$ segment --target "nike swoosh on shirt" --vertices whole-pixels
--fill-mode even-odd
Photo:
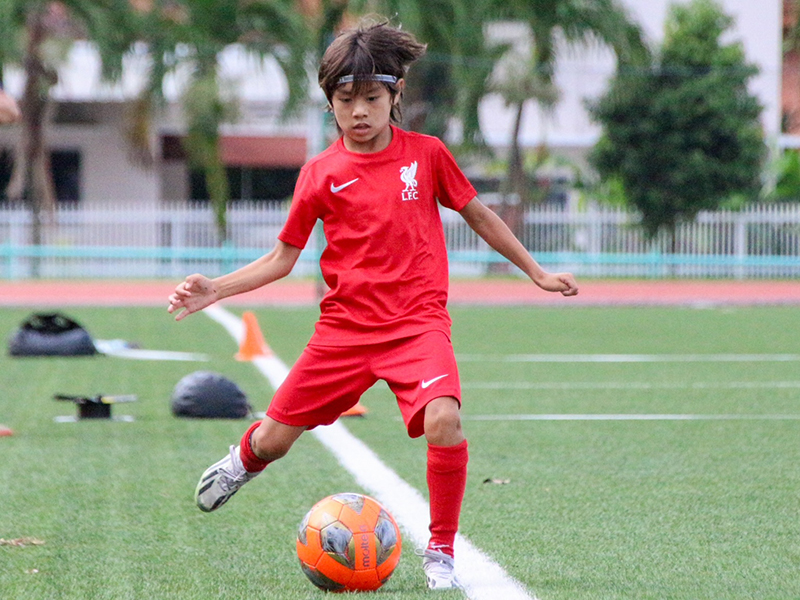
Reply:
[[[450,374],[445,374],[426,381],[424,379],[421,383],[421,387],[424,389],[428,387],[435,382],[439,380],[448,376]]]
[[[359,178],[357,178],[345,183],[338,186],[337,186],[332,183],[330,189],[332,193],[337,193],[341,191],[359,180]]]

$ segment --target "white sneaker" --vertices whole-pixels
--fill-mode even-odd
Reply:
[[[422,552],[423,562],[423,569],[426,576],[428,588],[433,590],[446,589],[463,589],[455,574],[454,563],[454,559],[445,553],[435,550],[427,549]]]
[[[195,498],[197,506],[204,512],[214,511],[226,502],[246,483],[259,474],[247,472],[244,468],[240,458],[240,446],[230,446],[229,455],[208,468],[203,474],[195,490]]]

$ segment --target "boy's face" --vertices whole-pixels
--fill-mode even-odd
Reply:
[[[391,140],[390,118],[393,102],[399,102],[400,93],[396,93],[394,101],[388,89],[382,84],[375,82],[359,94],[352,93],[353,83],[348,83],[337,88],[332,97],[332,105],[335,118],[344,136],[345,147],[352,152],[367,153],[377,152],[386,148]],[[404,83],[401,79],[398,83],[400,91]]]

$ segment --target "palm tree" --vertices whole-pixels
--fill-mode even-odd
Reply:
[[[647,53],[640,28],[634,24],[618,0],[597,0],[589,3],[584,0],[350,0],[349,9],[361,13],[377,12],[392,16],[429,45],[427,56],[421,60],[407,89],[408,114],[411,128],[442,136],[450,116],[457,116],[462,123],[464,144],[473,148],[482,146],[482,138],[478,116],[478,106],[485,95],[498,89],[511,91],[512,85],[492,83],[491,76],[498,62],[513,49],[510,45],[496,43],[487,36],[486,25],[500,20],[527,23],[533,40],[531,58],[522,58],[522,62],[531,68],[527,71],[516,70],[513,81],[520,84],[507,100],[516,107],[517,116],[522,110],[517,99],[521,91],[530,90],[532,95],[522,100],[537,99],[546,107],[553,101],[553,78],[561,38],[571,45],[596,41],[611,47],[622,65],[645,60]]]
[[[140,139],[147,136],[147,118],[162,99],[161,84],[166,74],[188,64],[191,70],[190,80],[184,94],[183,104],[187,133],[185,144],[190,164],[203,173],[214,210],[219,242],[224,243],[227,238],[226,210],[230,195],[227,177],[220,153],[220,124],[235,119],[235,111],[223,93],[219,74],[218,55],[228,46],[238,44],[260,59],[270,56],[276,59],[286,77],[289,89],[289,99],[285,109],[287,114],[299,108],[306,93],[307,84],[306,57],[312,44],[310,30],[295,0],[242,0],[222,2],[218,0],[155,0],[151,9],[145,16],[144,39],[149,45],[153,61],[148,85],[138,103],[138,115],[133,130]]]
[[[317,53],[317,58],[321,58],[325,50],[332,40],[346,13],[349,5],[349,0],[320,0],[319,8],[316,15],[310,18],[310,25],[316,36],[315,48]]]
[[[524,164],[525,160],[520,141],[520,136],[525,108],[529,100],[533,100],[546,110],[550,110],[559,101],[559,91],[550,78],[543,77],[535,62],[536,56],[527,56],[511,53],[504,74],[500,80],[490,87],[490,91],[496,91],[503,97],[507,105],[514,109],[514,119],[509,152],[507,177],[503,196],[507,199],[509,195],[514,194],[518,197],[520,204],[527,204],[529,200],[527,177]]]
[[[462,126],[462,137],[465,145],[471,148],[480,148],[483,144],[478,118],[478,105],[486,90],[494,64],[501,52],[487,45],[484,33],[484,23],[489,19],[496,0],[350,0],[349,9],[360,14],[378,13],[392,16],[392,20],[415,34],[420,41],[428,44],[428,52],[414,68],[414,74],[407,83],[404,102],[406,121],[410,129],[444,137],[452,116],[458,116]]]
[[[62,0],[58,2],[47,0],[4,0],[0,20],[0,63],[19,64],[24,68],[26,79],[21,105],[22,115],[22,135],[8,192],[9,199],[23,201],[29,205],[33,213],[32,244],[39,245],[42,240],[42,211],[54,208],[55,201],[48,161],[45,134],[51,111],[50,89],[57,83],[57,69],[72,41],[88,37],[96,43],[102,60],[103,74],[107,79],[113,79],[121,73],[122,59],[133,40],[133,10],[127,0]],[[52,48],[61,45],[63,53],[53,53]],[[34,276],[38,268],[34,263]]]
[[[503,95],[507,104],[514,107],[516,116],[509,150],[508,181],[507,189],[523,199],[527,197],[527,179],[524,173],[524,156],[520,146],[519,133],[525,104],[530,100],[536,101],[547,113],[555,105],[559,92],[554,83],[554,75],[558,59],[558,51],[566,45],[585,45],[593,42],[609,46],[615,53],[619,67],[649,63],[649,53],[640,28],[631,18],[618,0],[597,0],[591,3],[580,0],[503,0],[498,2],[498,17],[527,23],[531,37],[530,56],[514,58],[508,77],[494,88]]]

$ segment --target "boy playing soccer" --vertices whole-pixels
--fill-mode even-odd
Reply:
[[[202,511],[214,511],[269,464],[285,455],[304,430],[333,422],[359,401],[361,395],[379,379],[385,380],[395,395],[410,437],[426,436],[431,538],[422,558],[429,589],[460,588],[454,573],[453,549],[467,477],[468,452],[460,421],[460,383],[450,335],[450,318],[447,311],[448,263],[438,204],[459,212],[477,234],[530,277],[540,288],[570,296],[579,292],[572,274],[544,272],[498,216],[484,206],[444,145],[437,138],[404,131],[394,126],[400,121],[400,101],[408,67],[426,51],[411,34],[383,23],[362,25],[339,35],[323,55],[318,80],[331,106],[342,137],[302,168],[287,220],[272,251],[237,271],[212,280],[197,274],[187,277],[170,296],[169,311],[181,319],[221,299],[266,285],[290,273],[317,220],[322,220],[327,244],[319,263],[329,290],[320,303],[321,313],[310,342],[271,401],[265,419],[252,425],[228,455],[205,471],[196,489],[196,502]]]

